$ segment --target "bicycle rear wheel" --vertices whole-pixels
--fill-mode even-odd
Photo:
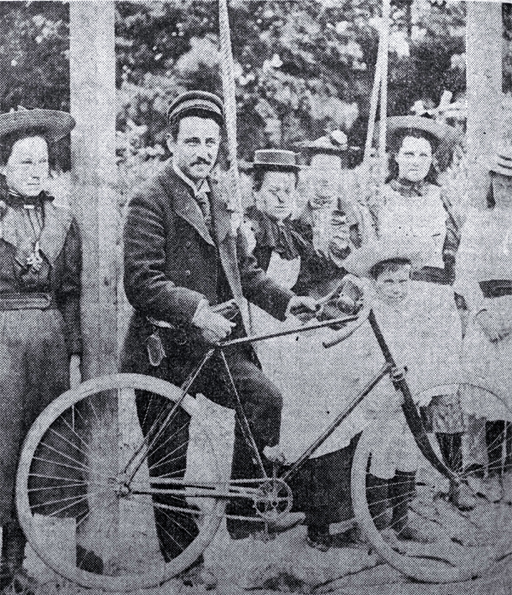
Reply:
[[[47,565],[64,577],[81,585],[111,591],[124,591],[157,586],[186,569],[199,557],[214,536],[223,516],[224,502],[214,496],[222,480],[214,447],[209,435],[196,415],[195,400],[187,395],[179,407],[174,407],[182,392],[179,388],[161,380],[137,374],[115,374],[94,379],[64,393],[42,412],[28,433],[21,454],[17,478],[17,504],[19,519],[30,545]],[[148,424],[148,401],[157,404],[162,416]],[[158,428],[165,417],[170,419],[169,432],[158,435],[149,426]],[[104,569],[90,568],[91,558],[80,554],[92,550]],[[163,491],[170,489],[174,491],[164,496]]]
[[[379,554],[392,566],[413,579],[426,582],[451,582],[468,580],[489,573],[512,554],[512,494],[495,495],[487,488],[494,482],[503,486],[510,484],[512,435],[508,426],[512,415],[504,401],[486,389],[462,383],[455,392],[459,397],[459,408],[464,432],[440,433],[425,420],[426,435],[438,458],[449,466],[461,483],[451,482],[423,455],[413,438],[401,412],[398,419],[376,422],[364,431],[356,449],[352,470],[352,491],[355,514],[368,540]],[[508,421],[501,422],[504,433],[489,434],[490,419],[484,415],[494,411],[494,417]],[[444,395],[447,387],[437,387],[414,397],[415,402],[426,403],[432,395]],[[390,456],[388,447],[391,442],[391,435],[400,436],[395,441],[394,455]],[[478,402],[485,404],[485,411],[479,410]],[[384,455],[390,465],[381,465]]]

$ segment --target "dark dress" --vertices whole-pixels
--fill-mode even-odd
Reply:
[[[300,256],[300,266],[298,278],[293,290],[296,294],[318,297],[327,293],[342,280],[345,270],[337,266],[328,258],[314,249],[312,243],[312,234],[304,222],[298,222],[287,219],[280,224],[264,213],[253,207],[247,210],[246,216],[254,232],[256,243],[253,253],[261,267],[266,271],[273,251],[278,252],[282,259],[290,260]],[[350,470],[358,436],[355,436],[347,447],[309,459],[301,470],[290,482],[294,495],[294,510],[303,511],[306,515],[307,526],[324,527],[329,524],[348,520],[353,517],[350,490]],[[318,433],[324,428],[318,428]]]
[[[68,209],[54,205],[52,197],[43,193],[25,207],[22,199],[8,195],[4,180],[0,179],[3,206],[0,227],[0,430],[2,437],[0,448],[0,525],[14,517],[14,488],[17,462],[24,437],[35,419],[44,408],[69,387],[69,357],[81,353],[80,315],[79,303],[80,295],[81,243],[77,225]],[[28,264],[35,240],[39,241],[38,263]],[[27,306],[10,310],[10,301],[14,299],[27,299]],[[37,498],[33,493],[31,500],[35,512],[51,512],[38,506]],[[64,515],[75,515],[78,511],[70,506]],[[56,489],[56,499],[69,496]],[[34,307],[34,301],[40,295],[41,307]],[[37,469],[51,475],[50,469]]]

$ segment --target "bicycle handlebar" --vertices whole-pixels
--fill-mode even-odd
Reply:
[[[329,340],[323,341],[322,344],[325,348],[329,348],[334,346],[345,340],[349,337],[367,320],[371,310],[371,306],[363,306],[355,321],[353,325],[343,329],[338,332],[335,337]]]
[[[305,324],[301,326],[290,329],[257,335],[248,336],[235,339],[229,339],[218,342],[212,346],[221,349],[232,346],[248,344],[274,338],[295,334],[299,334],[308,331],[315,330],[341,324],[344,324],[358,320],[358,315],[345,315],[338,318],[311,324]]]

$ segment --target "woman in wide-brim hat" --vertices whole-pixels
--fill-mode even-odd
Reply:
[[[457,259],[455,288],[464,298],[469,311],[469,322],[463,345],[463,365],[469,382],[489,390],[503,399],[504,407],[498,407],[496,400],[490,401],[485,390],[474,388],[466,394],[468,409],[485,422],[487,450],[487,476],[484,483],[484,490],[488,498],[495,501],[504,498],[506,502],[512,503],[512,433],[510,427],[512,420],[512,296],[512,145],[501,149],[489,165],[490,181],[486,209],[470,209],[463,230]]]
[[[24,556],[25,539],[17,521],[14,505],[15,473],[22,442],[31,424],[43,409],[70,386],[70,371],[78,382],[81,349],[80,305],[81,242],[78,227],[69,209],[56,204],[47,189],[50,174],[49,148],[70,132],[75,123],[69,114],[59,111],[39,109],[20,110],[0,115],[0,435],[0,521],[3,537],[0,564],[0,589],[5,588],[21,568]],[[36,506],[39,486],[34,484],[30,502]],[[64,494],[54,483],[56,501],[71,494]],[[67,510],[70,516],[80,512],[72,507]],[[53,511],[38,508],[37,512],[48,513]]]
[[[439,173],[448,166],[449,157],[461,139],[457,131],[448,125],[438,123],[426,117],[414,116],[396,116],[387,119],[387,147],[389,154],[389,176],[384,188],[376,217],[378,235],[392,235],[396,233],[431,241],[431,254],[422,272],[417,274],[424,280],[447,284],[453,282],[456,249],[460,240],[459,221],[450,199],[445,194],[438,181]]]
[[[423,241],[426,247],[424,266],[413,274],[413,279],[448,286],[447,299],[453,304],[455,297],[453,290],[449,287],[453,282],[455,274],[455,256],[460,240],[460,224],[451,200],[447,197],[438,181],[438,176],[441,170],[439,158],[440,152],[451,154],[461,139],[456,129],[422,116],[398,116],[387,118],[387,147],[389,151],[389,179],[384,186],[377,213],[377,230],[380,238],[399,238]],[[455,394],[434,396],[429,407],[429,416],[444,458],[448,462],[462,456],[459,446],[456,453],[451,452],[454,444],[459,445],[464,429],[459,402]],[[465,486],[451,490],[452,501],[462,509],[470,509],[475,504]],[[450,160],[444,156],[444,167]],[[450,332],[451,327],[446,326],[446,334]],[[446,341],[453,339],[447,336]]]

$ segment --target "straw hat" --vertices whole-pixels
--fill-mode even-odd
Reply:
[[[457,143],[461,141],[461,135],[454,127],[440,123],[428,117],[416,116],[393,116],[387,118],[386,124],[387,128],[387,143],[388,147],[394,144],[398,136],[409,131],[419,131],[423,132],[433,140],[437,146],[442,144],[445,146],[454,147]],[[378,138],[378,125],[375,132]]]
[[[429,250],[425,242],[416,239],[392,236],[388,238],[382,238],[365,244],[360,248],[353,251],[343,262],[343,266],[348,272],[361,277],[368,277],[374,266],[381,262],[400,259],[409,261],[413,269],[419,269],[428,257]]]
[[[26,109],[20,106],[17,111],[0,114],[0,142],[5,137],[12,134],[25,134],[29,135],[32,133],[42,134],[50,142],[55,142],[66,136],[75,127],[75,121],[69,113],[57,110],[37,109]]]
[[[277,149],[260,149],[255,151],[254,159],[252,166],[259,169],[277,169],[291,171],[297,171],[301,168],[297,163],[297,154],[293,151]]]
[[[496,156],[489,166],[489,170],[491,171],[505,176],[512,177],[512,146],[501,147]]]

